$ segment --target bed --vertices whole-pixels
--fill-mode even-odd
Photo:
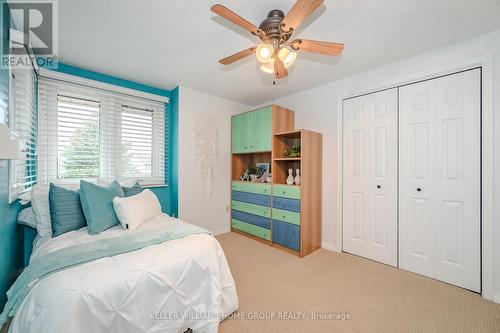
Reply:
[[[220,321],[235,311],[239,305],[235,284],[222,249],[217,240],[210,234],[200,233],[174,239],[128,252],[101,258],[59,271],[37,281],[20,304],[10,326],[10,333],[43,332],[57,333],[62,332],[82,333],[93,332],[183,332],[190,328],[195,332],[217,332]],[[76,246],[92,247],[94,243],[116,240],[123,235],[138,232],[155,232],[159,230],[181,229],[190,225],[165,214],[161,214],[133,231],[125,230],[119,225],[91,237],[85,228],[69,232],[55,238],[37,239],[31,258],[31,262],[46,258],[53,253]]]

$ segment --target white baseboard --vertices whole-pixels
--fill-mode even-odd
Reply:
[[[228,227],[224,228],[223,228],[211,231],[213,232],[211,233],[215,236],[223,234],[230,232],[230,228]]]
[[[328,242],[323,242],[322,244],[322,248],[335,252],[341,252],[341,249],[337,246],[332,243]]]
[[[500,293],[496,292],[493,293],[493,297],[492,301],[496,303],[499,303],[500,305]]]

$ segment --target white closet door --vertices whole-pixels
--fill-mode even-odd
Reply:
[[[401,268],[479,292],[480,288],[480,70],[473,70],[407,86],[400,88],[400,201],[399,234],[399,264]]]
[[[343,250],[347,252],[361,256],[394,266],[397,265],[397,136],[396,126],[397,88],[356,98],[344,101],[343,114],[343,217]]]

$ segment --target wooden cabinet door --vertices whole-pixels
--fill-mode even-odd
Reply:
[[[271,151],[271,129],[272,107],[270,106],[249,113],[249,133],[248,152],[254,152]]]
[[[271,130],[272,108],[271,106],[234,116],[232,118],[232,153],[246,153],[267,151],[271,151]]]
[[[239,130],[239,123],[240,119],[239,116],[233,116],[231,120],[232,122],[231,137],[232,149],[232,153],[237,153],[239,149],[240,143],[238,132]]]
[[[247,152],[249,146],[248,141],[248,137],[249,137],[248,133],[249,127],[248,121],[249,117],[248,113],[242,113],[244,114],[237,115],[232,117],[232,153],[242,153]]]

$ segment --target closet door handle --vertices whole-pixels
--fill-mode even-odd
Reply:
[[[377,185],[377,188],[380,189],[383,187],[381,185]]]
[[[420,192],[422,191],[422,188],[418,187],[420,188],[417,188],[417,191]]]

